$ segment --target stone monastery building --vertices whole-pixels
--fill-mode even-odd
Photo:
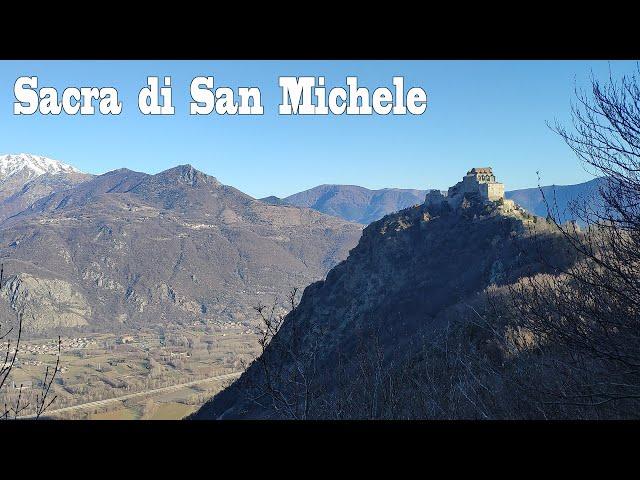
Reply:
[[[449,188],[447,196],[452,197],[462,194],[469,193],[478,193],[484,200],[497,201],[504,198],[504,184],[497,182],[491,167],[476,168],[476,167],[467,172],[462,181]]]
[[[454,207],[458,207],[462,202],[465,196],[477,196],[484,201],[493,202],[500,201],[502,205],[508,209],[516,208],[511,200],[505,200],[505,188],[503,183],[497,182],[491,167],[475,167],[468,171],[461,181],[449,188],[446,193],[438,190],[432,190],[427,193],[425,200],[426,204],[437,203],[442,201],[446,201]]]

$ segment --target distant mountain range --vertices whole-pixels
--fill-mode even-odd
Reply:
[[[368,224],[388,214],[416,204],[423,203],[427,191],[421,190],[389,188],[377,190],[370,190],[363,187],[352,185],[321,185],[298,193],[282,199],[273,196],[262,199],[265,203],[276,204],[285,204],[314,209],[323,213],[339,217],[348,221],[364,224]]]
[[[323,277],[330,268],[345,258],[361,234],[361,226],[308,209],[267,205],[185,164],[154,175],[122,169],[95,176],[84,174],[62,163],[40,157],[22,155],[1,157],[0,191],[5,193],[0,200],[0,259],[4,265],[4,283],[0,292],[0,313],[23,312],[26,330],[33,333],[55,330],[60,333],[66,328],[113,331],[133,326],[212,319],[251,322],[254,318],[253,305],[283,296],[293,286],[302,287]]]
[[[547,206],[544,201],[542,191],[550,207],[554,213],[561,221],[572,220],[576,219],[571,209],[571,205],[577,201],[585,201],[596,207],[599,203],[596,199],[600,187],[603,186],[604,180],[601,178],[597,178],[584,183],[574,185],[554,186],[545,186],[541,188],[533,188],[510,191],[505,194],[506,198],[513,200],[530,212],[538,216],[546,217],[548,213]]]
[[[272,205],[291,205],[309,208],[353,222],[368,224],[392,213],[414,205],[423,203],[427,190],[389,188],[374,190],[352,185],[337,185],[321,185],[281,199],[273,195],[260,200]],[[559,215],[563,221],[573,218],[569,208],[570,203],[580,198],[587,198],[597,193],[601,180],[596,179],[576,185],[541,187],[548,201],[554,202],[554,193]],[[542,217],[547,217],[547,209],[539,188],[535,188],[507,191],[505,195],[507,199],[512,199],[531,213]]]

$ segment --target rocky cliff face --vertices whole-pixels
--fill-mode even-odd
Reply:
[[[87,325],[91,316],[91,308],[83,294],[71,284],[61,279],[36,277],[29,274],[20,273],[9,278],[0,291],[3,298],[15,312],[22,315],[24,324],[28,326],[31,331],[39,332],[54,328],[69,328]]]
[[[323,277],[329,269],[346,256],[361,234],[360,226],[310,210],[287,206],[267,206],[186,164],[153,176],[124,169],[98,176],[67,190],[53,192],[0,224],[0,257],[4,261],[5,276],[13,279],[3,287],[3,297],[16,310],[25,312],[25,328],[29,331],[51,330],[60,325],[112,330],[121,326],[211,319],[253,321],[252,305],[284,294],[293,285],[303,286]]]
[[[331,270],[325,279],[307,287],[297,309],[286,317],[283,326],[261,359],[272,363],[274,372],[291,371],[299,367],[281,345],[295,345],[299,354],[295,358],[313,359],[312,397],[316,406],[328,403],[341,390],[337,372],[343,363],[353,362],[360,338],[375,334],[375,344],[380,348],[380,371],[415,354],[411,345],[416,338],[433,336],[489,286],[510,284],[525,274],[542,269],[528,234],[528,227],[539,221],[520,210],[506,212],[498,202],[484,204],[469,198],[456,210],[446,203],[415,206],[385,217],[366,228],[359,243],[346,260]],[[269,409],[269,397],[256,386],[267,381],[261,360],[252,365],[235,384],[219,394],[201,409],[196,418],[246,418],[287,417],[283,409]],[[354,371],[347,370],[346,378],[358,377],[357,367]],[[325,412],[317,410],[308,415],[326,418]],[[282,384],[283,396],[292,387]]]

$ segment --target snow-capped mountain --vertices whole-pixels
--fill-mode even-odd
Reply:
[[[14,154],[0,155],[0,180],[4,180],[20,172],[24,173],[25,179],[31,179],[44,174],[73,173],[83,173],[76,168],[72,166],[56,160],[41,156],[23,153],[19,154]]]
[[[18,154],[0,155],[0,222],[30,207],[39,199],[55,192],[63,191],[92,178],[92,175],[86,174],[74,167],[65,163],[41,156],[22,153]]]

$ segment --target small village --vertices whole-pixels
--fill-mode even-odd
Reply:
[[[66,408],[107,399],[161,389],[192,381],[202,382],[207,379],[241,370],[243,363],[249,362],[254,356],[257,348],[255,330],[247,324],[210,319],[190,324],[168,324],[160,328],[142,328],[121,334],[96,333],[60,339],[60,364],[53,383],[53,390],[56,396],[55,409]],[[90,410],[81,408],[65,414],[65,418],[148,418],[155,415],[170,418],[180,417],[195,408],[207,395],[211,395],[222,384],[215,382],[201,386],[186,387],[163,395],[157,394],[136,402],[130,401],[126,405],[116,402]],[[41,389],[45,372],[55,367],[58,353],[58,339],[22,339],[15,363],[8,379],[6,395],[21,395],[25,398],[35,396]]]
[[[54,340],[50,340],[45,343],[21,343],[18,354],[57,354],[58,348],[58,342]],[[71,351],[97,347],[97,340],[86,337],[78,337],[76,338],[62,339],[60,346],[61,351]]]

